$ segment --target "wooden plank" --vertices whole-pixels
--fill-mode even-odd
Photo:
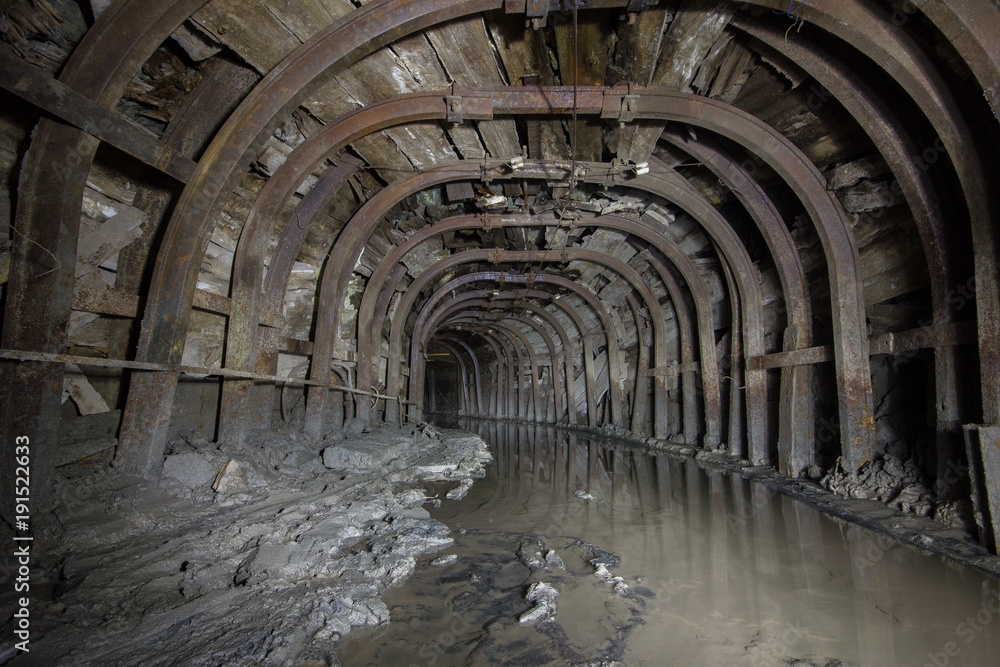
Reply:
[[[871,339],[870,348],[870,354],[899,354],[924,349],[974,344],[976,340],[976,328],[974,322],[959,322],[928,326],[901,332],[883,334]]]
[[[395,96],[420,90],[422,85],[387,48],[369,56],[337,76],[337,80],[350,97],[365,106]],[[401,127],[390,129],[385,132],[414,167],[425,168],[457,159],[450,141],[441,128],[440,123],[414,123]]]
[[[691,0],[684,3],[677,11],[662,42],[658,61],[650,84],[666,87],[684,92],[691,92],[691,83],[697,75],[698,69],[725,28],[733,14],[733,3],[716,0]],[[652,122],[639,122],[620,134],[618,145],[618,157],[639,162],[647,160],[656,144],[663,126]]]
[[[764,370],[791,366],[815,364],[833,361],[833,346],[819,346],[798,350],[754,357],[750,357],[747,361],[748,370]]]
[[[527,28],[523,16],[496,14],[491,17],[488,26],[506,71],[507,79],[514,85],[556,85],[556,79],[543,31]],[[569,158],[569,146],[560,120],[541,120],[533,118],[525,118],[528,127],[530,158],[562,160]],[[532,142],[537,142],[537,146],[531,146]]]
[[[612,46],[612,32],[605,28],[614,17],[607,11],[589,11],[578,15],[578,42],[579,62],[575,64],[574,29],[571,17],[554,23],[561,81],[563,85],[572,86],[578,75],[577,86],[604,85],[610,50]],[[577,125],[577,160],[603,162],[603,122],[597,119],[580,120]],[[570,133],[574,132],[570,119]]]
[[[697,361],[680,364],[674,363],[664,367],[650,368],[642,373],[646,376],[655,376],[674,377],[682,373],[691,372],[696,372],[700,370],[700,365]]]
[[[248,3],[243,0],[216,0],[208,3],[191,17],[193,21],[217,40],[230,48],[249,64],[265,75],[302,43],[288,28],[261,2]]]
[[[423,34],[417,34],[392,44],[390,48],[402,65],[424,89],[446,89],[451,83],[445,70],[431,44]],[[486,156],[486,150],[475,127],[470,123],[453,126],[447,123],[445,130],[462,159],[480,159]]]
[[[481,16],[468,18],[439,25],[425,32],[452,81],[461,85],[478,86],[501,85],[506,83],[498,67],[487,31]],[[492,157],[513,157],[522,153],[514,121],[510,119],[478,122],[477,126],[486,148]]]
[[[91,415],[109,412],[110,409],[104,399],[94,388],[78,366],[69,363],[66,367],[63,385],[64,397],[68,396],[73,401],[81,415]]]
[[[961,322],[927,326],[902,332],[889,333],[870,338],[870,354],[884,354],[899,355],[920,350],[961,345],[974,344],[976,340],[975,324],[971,322]],[[820,346],[803,349],[753,357],[747,359],[749,370],[762,370],[828,362],[834,359],[832,346]]]

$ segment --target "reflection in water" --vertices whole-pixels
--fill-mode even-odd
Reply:
[[[1000,593],[997,581],[829,516],[733,475],[703,469],[697,464],[547,428],[471,421],[462,425],[489,440],[495,457],[488,474],[463,501],[446,503],[432,514],[455,530],[456,545],[440,554],[457,554],[457,560],[437,567],[422,561],[411,580],[385,597],[394,621],[379,628],[353,632],[343,643],[340,655],[344,665],[563,665],[567,664],[686,665],[931,665],[935,667],[995,664],[1000,650]],[[534,582],[549,582],[560,592],[555,620],[529,625],[517,621],[531,606],[524,595]]]

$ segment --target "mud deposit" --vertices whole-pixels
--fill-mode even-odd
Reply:
[[[770,665],[833,667],[852,665],[992,665],[1000,648],[1000,590],[995,579],[829,516],[743,478],[686,461],[550,429],[471,422],[490,443],[495,460],[463,500],[432,510],[432,515],[453,529],[454,546],[420,558],[414,575],[384,596],[391,619],[387,624],[353,630],[340,644],[343,665]]]
[[[12,659],[13,646],[0,644],[0,664],[23,665],[337,665],[337,642],[352,626],[384,624],[390,613],[380,598],[387,587],[411,575],[418,555],[452,545],[451,531],[426,513],[427,484],[461,497],[489,458],[484,441],[467,433],[423,428],[408,430],[382,428],[369,431],[350,421],[344,431],[330,434],[325,442],[310,441],[292,433],[266,432],[233,452],[196,438],[172,442],[159,483],[123,478],[105,465],[73,465],[61,469],[53,518],[37,539],[43,559],[32,571],[31,652]]]

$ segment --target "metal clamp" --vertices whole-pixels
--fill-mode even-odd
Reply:
[[[463,122],[462,109],[462,97],[457,95],[449,95],[445,97],[447,113],[447,121],[455,125],[459,125]]]
[[[626,10],[628,13],[643,11],[659,4],[659,0],[629,0]]]

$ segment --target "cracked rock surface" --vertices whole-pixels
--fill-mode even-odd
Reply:
[[[48,598],[33,608],[31,664],[66,665],[220,665],[338,664],[337,647],[341,636],[353,627],[387,622],[390,613],[380,598],[385,589],[412,574],[417,556],[452,545],[449,529],[422,509],[428,494],[421,486],[437,482],[467,486],[482,475],[490,456],[482,439],[459,431],[377,428],[366,432],[349,422],[337,444],[309,440],[298,434],[275,431],[255,434],[238,452],[197,438],[179,438],[169,446],[160,483],[125,478],[108,467],[71,465],[62,469],[53,510],[56,522],[48,527],[43,570],[32,579]],[[324,465],[331,447],[381,453],[363,466],[334,470]]]

